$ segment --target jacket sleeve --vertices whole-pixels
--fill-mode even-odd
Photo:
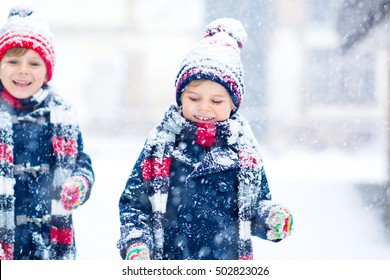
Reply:
[[[272,205],[271,198],[272,198],[264,168],[263,166],[261,170],[260,186],[255,186],[255,188],[258,188],[256,192],[256,196],[254,197],[254,201],[252,213],[252,235],[259,237],[263,239],[267,239],[266,234],[268,230],[266,223],[266,219],[268,214],[270,205]]]
[[[251,225],[252,227],[252,235],[274,242],[278,242],[291,234],[291,232],[293,221],[290,211],[281,204],[277,204],[272,201],[264,169],[262,167],[261,176],[260,194],[256,197],[252,215],[253,216]]]
[[[81,132],[78,132],[77,140],[78,148],[78,155],[77,155],[75,167],[72,173],[72,176],[82,176],[87,179],[87,180],[89,184],[87,192],[85,198],[82,203],[83,204],[89,199],[91,192],[91,190],[95,180],[94,172],[92,166],[92,162],[90,156],[83,151],[84,147],[83,144],[83,140]]]
[[[117,244],[121,256],[124,260],[126,256],[126,250],[133,244],[138,243],[142,243],[146,244],[151,255],[153,255],[152,250],[153,239],[152,234],[152,227],[150,219],[152,211],[151,205],[147,191],[143,188],[142,167],[142,163],[144,159],[143,152],[142,152],[137,161],[127,181],[124,191],[123,191],[119,201],[120,227],[120,239]]]

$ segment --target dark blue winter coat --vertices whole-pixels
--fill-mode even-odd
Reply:
[[[50,243],[50,230],[51,226],[50,222],[51,204],[53,196],[53,177],[55,162],[52,140],[52,133],[53,127],[49,120],[51,112],[47,111],[46,112],[25,120],[20,120],[13,123],[13,141],[14,145],[13,152],[15,169],[13,174],[16,181],[14,188],[15,204],[15,230],[14,259],[42,259],[45,248],[33,238],[33,232],[39,232],[42,234],[44,246],[48,247]],[[81,132],[77,136],[78,154],[75,167],[72,175],[83,175],[89,182],[91,187],[94,180],[94,175],[90,157],[83,152],[83,142]],[[23,117],[44,108],[48,108],[48,104],[53,97],[51,93],[41,104],[34,106],[28,103],[23,104],[23,108],[13,108],[0,99],[4,106],[7,106],[12,116],[17,117]],[[41,166],[45,166],[44,170],[37,172],[18,172],[16,166],[32,167]],[[91,188],[89,188],[84,203],[90,195]],[[68,222],[73,223],[71,218]],[[72,224],[69,225],[73,229]]]
[[[239,163],[237,157],[227,169],[223,171],[216,168],[206,155],[210,153],[210,148],[206,148],[189,141],[176,141],[172,159],[166,216],[164,223],[164,259],[238,259],[238,212],[237,199]],[[126,187],[120,199],[119,206],[122,225],[122,237],[118,244],[122,257],[125,258],[126,250],[129,246],[137,242],[142,242],[151,246],[150,237],[145,235],[135,238],[138,232],[145,231],[143,223],[137,219],[141,214],[148,227],[152,228],[151,214],[152,210],[147,191],[142,189],[142,173],[141,164],[144,160],[142,152],[127,182]],[[252,225],[252,234],[262,238],[266,238],[265,218],[253,212]],[[256,198],[268,200],[271,198],[265,173],[262,168],[261,189],[261,197]],[[211,147],[222,153],[237,153],[226,146]],[[203,167],[196,172],[194,166],[199,164]]]

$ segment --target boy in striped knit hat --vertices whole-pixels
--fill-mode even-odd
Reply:
[[[176,79],[176,104],[168,108],[161,122],[149,135],[124,189],[119,201],[121,229],[121,235],[118,245],[122,259],[243,259],[253,259],[251,235],[276,242],[281,240],[290,234],[292,226],[292,217],[288,209],[271,201],[271,196],[257,142],[246,120],[238,113],[244,94],[243,69],[240,56],[240,52],[246,40],[246,32],[239,21],[229,18],[223,18],[211,22],[206,28],[205,37],[196,44],[185,58]]]
[[[11,9],[7,23],[0,31],[0,220],[0,259],[75,259],[75,243],[72,216],[72,211],[88,199],[95,179],[89,156],[83,152],[83,141],[73,110],[48,84],[52,77],[55,63],[55,55],[50,29],[35,10],[24,7],[16,7]]]

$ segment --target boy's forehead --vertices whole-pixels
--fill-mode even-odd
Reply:
[[[27,54],[32,57],[36,57],[41,58],[41,57],[37,52],[32,49],[20,47],[15,47],[15,48],[8,49],[4,55],[5,56],[22,56]]]
[[[183,94],[189,94],[207,96],[230,97],[230,95],[226,89],[218,84],[217,86],[210,86],[206,85],[202,86],[192,86],[188,85],[183,92]]]
[[[194,88],[205,88],[218,90],[227,92],[226,88],[217,82],[210,80],[193,80],[195,81],[191,81],[186,87],[187,90],[189,87]]]

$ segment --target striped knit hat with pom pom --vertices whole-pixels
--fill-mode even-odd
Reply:
[[[206,27],[204,38],[194,45],[183,61],[175,82],[176,90],[176,100],[179,106],[181,105],[181,95],[186,86],[192,81],[202,79],[211,80],[218,83],[226,88],[232,99],[235,108],[232,113],[236,112],[240,106],[244,93],[244,73],[240,55],[242,48],[246,41],[247,37],[245,30],[240,21],[232,18],[221,18],[211,22]]]
[[[7,22],[0,31],[0,61],[10,48],[21,47],[31,49],[37,52],[41,56],[45,63],[47,68],[47,82],[51,80],[55,63],[55,57],[52,37],[49,26],[37,12],[30,8],[18,6],[11,9]]]

